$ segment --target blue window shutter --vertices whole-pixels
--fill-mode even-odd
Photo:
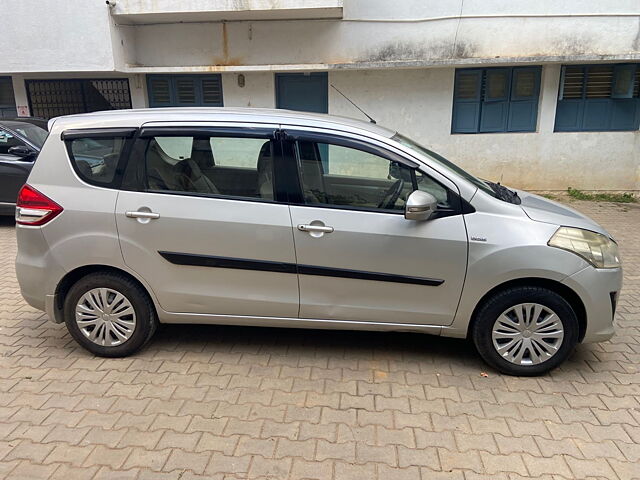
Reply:
[[[637,130],[639,127],[639,123],[640,99],[636,98],[619,100],[613,99],[610,105],[611,113],[611,119],[610,130]]]
[[[453,133],[477,133],[479,120],[480,106],[479,102],[470,103],[459,102],[454,103],[453,116],[453,127],[452,129]]]
[[[585,103],[582,130],[587,131],[600,131],[609,130],[609,115],[610,101],[607,97],[602,99],[588,99]]]
[[[582,127],[582,123],[584,106],[584,102],[580,99],[574,99],[570,100],[561,100],[557,102],[556,113],[556,118],[554,131],[562,132],[563,131],[580,131]]]
[[[503,132],[506,130],[506,126],[508,109],[508,101],[503,101],[501,102],[485,102],[482,106],[480,125],[479,131],[483,133],[499,132]]]
[[[511,101],[509,107],[507,131],[512,132],[530,132],[535,131],[536,127],[541,73],[540,67],[519,67],[513,69],[511,87]]]
[[[150,107],[191,106],[223,106],[222,84],[220,75],[147,75],[147,81],[148,95]]]
[[[158,107],[171,106],[174,102],[172,85],[171,84],[171,77],[160,75],[147,75],[147,83],[149,103],[150,107]]]
[[[463,70],[457,70],[455,76],[452,127],[452,133],[477,133],[479,124],[481,95],[482,69],[465,69]]]
[[[535,131],[536,127],[537,113],[537,102],[531,101],[527,101],[523,102],[511,102],[509,109],[509,113],[507,129],[510,132],[528,132]]]
[[[611,98],[615,99],[632,98],[634,89],[636,65],[615,65],[613,72],[613,81]]]
[[[479,131],[482,133],[501,132],[505,132],[507,128],[507,122],[509,107],[510,85],[510,69],[502,68],[492,68],[486,70],[485,76],[484,93],[484,101],[482,105]]]

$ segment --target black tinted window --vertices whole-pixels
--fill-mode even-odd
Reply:
[[[272,141],[266,138],[199,136],[156,136],[148,140],[145,151],[146,186],[151,190],[256,198],[267,200],[274,200],[273,165],[274,152]]]
[[[69,148],[72,161],[78,174],[81,178],[89,183],[103,186],[107,186],[111,185],[115,178],[117,168],[126,140],[124,137],[84,137],[82,138],[76,138],[69,141]]]

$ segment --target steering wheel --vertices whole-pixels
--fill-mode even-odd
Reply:
[[[378,207],[380,209],[392,209],[399,197],[403,189],[404,185],[404,180],[398,179],[394,184],[390,186],[388,190],[385,193],[383,199],[379,202]]]

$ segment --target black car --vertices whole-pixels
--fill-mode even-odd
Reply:
[[[44,119],[21,118],[10,120],[0,119],[0,215],[13,215],[15,211],[15,205],[18,192],[27,179],[36,158],[41,149],[48,134],[47,130],[42,127]]]

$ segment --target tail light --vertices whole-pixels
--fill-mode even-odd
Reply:
[[[63,208],[55,202],[26,183],[21,189],[19,193],[16,205],[16,222],[21,225],[40,226],[47,223],[62,212]]]

